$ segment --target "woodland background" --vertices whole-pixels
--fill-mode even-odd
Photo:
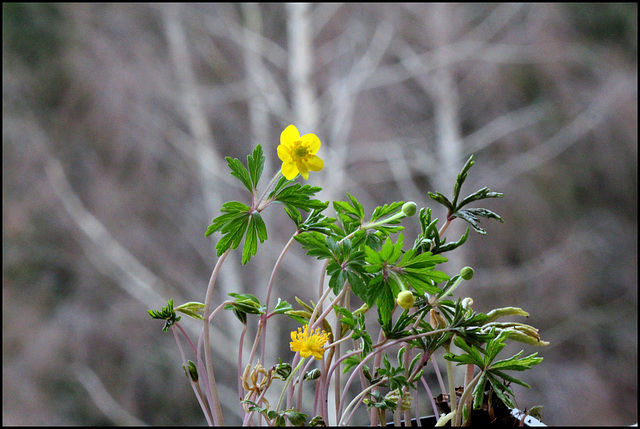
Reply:
[[[451,194],[454,176],[472,153],[477,161],[462,192],[466,195],[486,185],[506,196],[481,204],[503,216],[505,224],[485,220],[486,237],[472,232],[465,249],[448,267],[473,265],[477,275],[459,292],[473,297],[478,311],[509,305],[523,307],[550,346],[537,350],[545,361],[524,375],[532,390],[515,387],[520,408],[543,405],[543,422],[554,425],[629,425],[637,420],[637,4],[143,4],[3,4],[3,424],[205,424],[183,372],[174,340],[145,312],[168,302],[202,301],[215,258],[216,236],[205,238],[203,233],[225,200],[247,201],[246,191],[227,171],[224,155],[244,160],[258,143],[268,156],[262,186],[279,168],[276,149],[281,131],[289,124],[320,136],[326,169],[310,176],[310,184],[322,186],[321,200],[346,199],[346,191],[358,197],[368,211],[391,201],[413,201],[442,218],[443,210],[427,197],[427,190]],[[270,268],[294,228],[282,211],[267,209],[265,215],[270,238],[244,268],[235,251],[225,263],[216,297],[218,302],[234,291],[262,294]],[[233,376],[239,323],[229,312],[216,320],[214,338],[226,413],[238,410]],[[304,295],[309,278],[318,279],[320,265],[297,246],[287,257],[275,292],[285,300]],[[287,321],[270,333],[272,357],[289,358]],[[417,220],[408,220],[406,236],[417,233]],[[447,238],[456,240],[464,230],[460,225]]]

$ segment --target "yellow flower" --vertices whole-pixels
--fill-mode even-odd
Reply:
[[[307,324],[295,331],[290,332],[292,341],[290,344],[291,350],[295,352],[300,352],[301,358],[306,358],[312,355],[315,359],[320,360],[322,359],[324,351],[324,345],[328,340],[328,336],[324,331],[319,328],[315,330],[309,331],[309,325]]]
[[[281,169],[283,175],[288,181],[293,179],[300,173],[308,181],[309,171],[320,171],[324,165],[323,161],[316,155],[320,147],[321,143],[318,137],[314,134],[306,134],[301,137],[295,125],[289,125],[281,134],[280,144],[277,148],[277,152],[279,157],[283,162]]]

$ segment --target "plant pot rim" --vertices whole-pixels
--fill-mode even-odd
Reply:
[[[546,425],[537,419],[533,417],[518,409],[514,408],[515,409],[511,409],[511,416],[518,420],[523,420],[524,426],[533,427],[546,427]],[[426,427],[434,427],[437,420],[436,416],[432,415],[428,416],[420,417],[421,426]],[[411,421],[411,427],[417,427],[417,419],[413,418]],[[393,421],[386,424],[387,427],[391,427],[395,426]],[[400,423],[400,427],[405,427],[405,423],[403,419]]]

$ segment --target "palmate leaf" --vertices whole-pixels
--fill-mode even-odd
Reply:
[[[273,190],[268,195],[267,201],[279,202],[292,210],[296,208],[307,212],[313,209],[323,210],[327,207],[328,203],[312,198],[318,192],[323,189],[319,187],[314,187],[307,184],[303,186],[299,183],[288,180],[284,177],[281,177]]]
[[[227,157],[225,158],[233,176],[239,179],[252,194],[256,194],[257,185],[263,171],[265,159],[261,146],[257,145],[252,154],[247,157],[247,161],[248,169],[236,158]]]
[[[396,244],[389,238],[384,242],[379,252],[366,245],[364,247],[366,264],[363,269],[374,277],[369,283],[366,296],[360,296],[369,306],[374,304],[378,306],[380,317],[383,324],[389,320],[395,304],[395,298],[399,292],[407,287],[411,287],[420,295],[427,293],[436,294],[442,292],[435,284],[446,280],[450,277],[444,272],[434,270],[436,265],[448,261],[444,256],[434,255],[429,252],[419,253],[414,248],[406,252],[402,251],[403,243],[403,235],[399,233]]]
[[[302,245],[303,249],[307,250],[307,255],[321,259],[328,259],[332,258],[333,254],[327,243],[326,236],[320,232],[314,231],[307,231],[294,236],[294,239]]]
[[[463,199],[458,203],[460,192],[463,184],[467,177],[469,169],[474,165],[473,156],[472,154],[458,175],[453,190],[452,202],[439,192],[434,193],[428,192],[429,196],[434,200],[447,208],[447,218],[450,220],[456,218],[462,219],[469,223],[475,231],[481,234],[486,234],[486,232],[479,224],[479,218],[495,219],[503,223],[502,217],[493,212],[484,208],[476,208],[462,209],[468,204],[488,198],[500,198],[504,194],[496,192],[491,192],[489,188],[484,187]],[[420,237],[423,248],[428,244],[430,247],[438,247],[442,244],[437,234],[432,231],[424,230],[429,227],[423,226],[423,231]],[[448,251],[462,244],[466,239],[467,233],[458,242],[445,248],[443,247],[438,250],[442,251]],[[421,220],[424,225],[424,222],[421,211]]]
[[[478,409],[482,404],[481,398],[485,390],[485,386],[488,381],[497,396],[509,407],[515,406],[508,396],[513,396],[512,391],[500,380],[505,380],[529,388],[528,384],[504,372],[505,371],[524,371],[541,362],[543,358],[538,358],[536,353],[520,359],[523,352],[521,351],[506,359],[495,361],[496,357],[505,347],[508,334],[505,330],[493,338],[488,339],[485,350],[469,344],[463,339],[457,336],[454,340],[454,344],[466,352],[458,356],[452,353],[445,354],[444,358],[451,361],[457,362],[457,365],[473,364],[479,367],[482,373],[478,383],[474,389],[474,408]]]
[[[267,238],[267,233],[266,226],[259,213],[248,206],[242,203],[235,201],[223,203],[221,210],[224,214],[213,219],[212,223],[208,228],[205,234],[207,236],[219,231],[223,235],[218,242],[216,246],[218,257],[228,250],[237,248],[244,237],[245,241],[242,257],[242,264],[246,264],[257,251],[257,245],[258,239],[262,244]]]
[[[401,210],[404,203],[403,201],[387,204],[375,208],[371,216],[370,220],[366,220],[364,208],[353,195],[347,193],[348,201],[333,201],[333,207],[344,230],[344,236],[359,231],[353,240],[359,244],[361,240],[372,246],[376,246],[387,236],[403,229],[403,226],[397,225],[401,222],[400,218],[393,218],[393,215]],[[385,222],[385,218],[391,219]]]

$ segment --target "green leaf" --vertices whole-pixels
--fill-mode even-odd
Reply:
[[[384,206],[380,207],[376,207],[373,212],[371,217],[370,222],[374,222],[382,219],[387,216],[395,214],[404,204],[403,200],[398,202],[394,202],[389,204],[385,204]],[[401,222],[398,219],[396,223]]]
[[[305,426],[306,420],[307,415],[296,411],[294,410],[288,410],[284,412],[285,415],[291,423],[295,426]]]
[[[263,171],[265,159],[261,146],[257,145],[252,154],[247,157],[247,161],[248,169],[236,158],[227,157],[225,158],[233,176],[239,179],[252,194],[253,195],[256,193],[257,185]]]
[[[511,370],[522,371],[530,369],[533,366],[538,364],[542,362],[543,358],[538,358],[536,353],[530,355],[521,359],[517,358],[522,354],[522,350],[518,353],[510,358],[502,360],[492,363],[490,369],[493,370]]]
[[[511,408],[515,408],[515,405],[509,396],[513,396],[513,392],[503,383],[496,377],[491,373],[487,375],[487,379],[491,385],[493,391],[500,400],[507,406]]]
[[[488,198],[499,198],[504,197],[502,193],[495,192],[491,192],[487,186],[481,189],[463,199],[460,203],[457,208],[459,209],[463,207],[472,202],[473,202]]]
[[[434,253],[442,253],[444,252],[453,250],[465,243],[469,235],[470,230],[467,227],[465,234],[456,242],[451,242],[444,244],[438,245],[435,250],[434,248]]]
[[[391,320],[393,312],[395,305],[395,296],[389,287],[383,287],[376,301],[376,305],[378,309],[379,319],[381,325],[387,324]]]
[[[294,239],[302,245],[303,249],[307,250],[307,255],[321,259],[329,259],[333,257],[333,254],[327,243],[327,237],[320,232],[312,231],[304,232],[294,236]]]
[[[467,177],[468,172],[474,163],[472,154],[467,161],[458,175],[456,181],[454,185],[453,196],[453,200],[452,207],[456,208],[451,210],[452,212],[458,208],[457,203],[460,191],[463,184]]]
[[[454,207],[452,203],[442,194],[438,192],[434,193],[430,192],[428,192],[429,197],[433,199],[435,201],[446,207],[450,213],[454,211]]]
[[[296,225],[298,231],[304,232],[313,231],[319,232],[326,235],[334,235],[339,229],[335,224],[336,219],[323,215],[322,213],[328,206],[329,202],[324,202],[322,208],[314,208],[304,221],[302,221],[302,217],[297,209],[291,209],[285,206],[285,210]]]
[[[262,244],[267,238],[267,232],[266,227],[262,218],[258,212],[253,212],[249,217],[247,228],[247,234],[246,234],[242,257],[242,265],[246,264],[250,259],[253,256],[257,253],[257,242],[259,239]]]
[[[162,329],[164,333],[175,323],[179,321],[181,317],[176,315],[173,306],[173,300],[169,299],[167,305],[160,310],[147,310],[149,315],[154,319],[165,320],[165,323]]]
[[[254,189],[252,181],[249,173],[243,164],[236,158],[226,157],[227,164],[231,170],[231,175],[239,179],[252,194],[254,193]]]
[[[247,159],[250,178],[254,190],[255,190],[264,168],[265,158],[263,151],[260,145],[258,145],[254,150],[252,155],[249,155]]]
[[[459,210],[452,214],[450,218],[458,218],[462,219],[466,221],[473,227],[475,231],[481,234],[486,234],[486,231],[479,226],[479,217],[488,218],[486,219],[492,218],[497,220],[502,223],[504,222],[500,216],[493,212],[487,209],[481,208],[473,208],[467,209]]]
[[[275,314],[284,314],[288,311],[292,311],[294,309],[293,308],[289,302],[285,301],[281,301],[280,297],[279,299],[278,297],[278,301],[272,313]]]
[[[307,212],[314,209],[324,210],[328,204],[319,200],[311,198],[318,192],[323,189],[319,187],[313,187],[307,184],[303,186],[299,183],[289,181],[282,177],[272,192],[268,195],[268,200],[280,203],[292,210],[297,208]]]
[[[488,376],[486,372],[482,372],[482,374],[479,379],[474,388],[473,395],[474,399],[473,404],[473,409],[479,409],[483,406],[485,386],[487,381]]]
[[[257,252],[257,245],[258,239],[262,244],[267,238],[267,230],[263,220],[259,213],[248,206],[242,203],[235,201],[223,203],[221,211],[225,213],[213,219],[212,223],[208,228],[205,237],[219,231],[223,235],[218,242],[216,246],[217,252],[217,256],[220,256],[230,248],[234,249],[238,247],[243,238],[245,238],[245,243],[242,256],[242,265],[246,264]]]
[[[245,294],[229,293],[229,297],[230,296],[236,299],[233,302],[225,305],[224,309],[231,309],[236,310],[243,313],[250,314],[258,315],[266,313],[266,308],[260,304],[259,300],[253,295],[249,294]]]
[[[195,319],[204,320],[203,316],[198,313],[203,311],[205,306],[203,303],[197,302],[188,302],[175,308],[176,311],[179,311]]]

